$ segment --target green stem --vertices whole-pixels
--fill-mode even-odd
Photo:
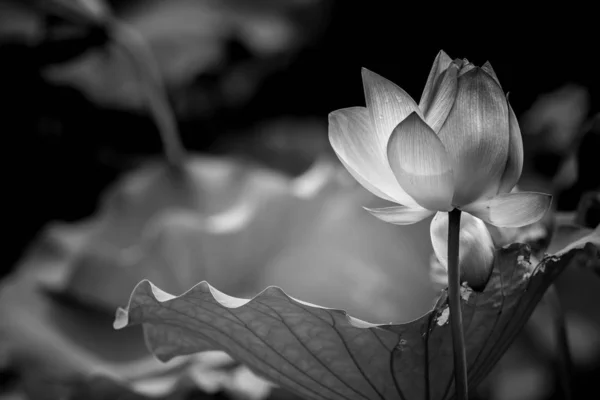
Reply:
[[[448,290],[453,347],[454,359],[454,371],[456,394],[457,400],[468,400],[468,394],[466,350],[463,328],[461,302],[461,292],[459,254],[459,239],[461,211],[456,209],[449,212],[448,249]]]
[[[568,341],[568,337],[566,327],[565,317],[555,286],[551,285],[545,294],[546,300],[551,307],[554,321],[554,326],[557,337],[557,347],[558,353],[557,368],[557,372],[564,396],[566,400],[572,399],[571,382],[572,370],[572,361]]]
[[[145,40],[137,31],[123,23],[113,21],[110,31],[116,43],[123,48],[131,58],[140,78],[140,83],[144,92],[149,110],[160,134],[163,144],[166,158],[169,164],[179,171],[182,167],[185,156],[185,150],[181,142],[176,120],[172,109],[169,103],[161,74],[153,54]]]

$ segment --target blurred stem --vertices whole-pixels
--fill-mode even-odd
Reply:
[[[565,317],[555,285],[551,285],[545,294],[547,303],[549,304],[553,315],[554,328],[556,333],[558,354],[557,367],[557,372],[560,384],[563,390],[564,398],[568,400],[572,399],[571,383],[572,371],[572,361],[570,352],[566,327]]]
[[[167,161],[173,167],[178,170],[182,168],[185,156],[185,150],[181,142],[176,120],[172,109],[169,103],[161,74],[154,56],[143,37],[134,29],[122,23],[113,21],[109,30],[117,45],[121,46],[132,59],[134,66],[137,70],[140,78],[140,83],[146,97],[147,105],[161,136]]]
[[[453,209],[449,214],[448,245],[448,290],[450,314],[450,320],[452,332],[453,349],[454,357],[454,371],[456,394],[457,400],[468,400],[468,394],[467,369],[466,350],[462,320],[460,272],[459,257],[459,243],[461,211],[457,209]]]

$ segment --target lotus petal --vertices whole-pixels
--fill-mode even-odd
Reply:
[[[505,95],[493,79],[485,72],[479,68],[474,68],[458,78],[458,92],[452,109],[439,133],[440,138],[451,158],[454,171],[455,189],[453,203],[456,207],[468,204],[484,196],[496,195],[507,158],[509,143],[508,110]]]
[[[426,115],[433,102],[436,92],[436,88],[441,80],[440,77],[446,69],[450,66],[452,60],[442,49],[436,57],[431,69],[424,89],[419,103],[419,107],[423,112],[424,115]]]
[[[508,104],[509,116],[509,146],[507,162],[504,172],[502,176],[498,193],[505,193],[510,192],[517,183],[522,173],[524,155],[523,148],[523,143],[518,121],[516,116],[510,104]]]
[[[461,282],[467,282],[470,287],[479,290],[484,288],[492,269],[494,252],[494,247],[491,235],[488,230],[483,221],[467,213],[461,214],[460,229],[459,263],[461,272]],[[436,255],[440,263],[447,271],[449,218],[447,212],[438,212],[431,222],[430,229],[432,244]]]
[[[448,211],[452,209],[451,202],[454,189],[453,175],[451,161],[441,141],[435,133],[416,113],[412,113],[395,128],[388,145],[388,161],[400,185],[420,206],[430,210]]]
[[[376,139],[379,144],[380,154],[385,160],[386,148],[389,138],[395,127],[411,113],[416,112],[421,115],[421,111],[415,101],[402,89],[390,81],[375,73],[363,68],[362,71],[362,76],[367,108],[369,111],[376,135]]]
[[[439,132],[452,108],[456,97],[457,89],[457,81],[458,67],[455,63],[451,63],[444,73],[439,77],[439,81],[434,89],[433,97],[427,109],[423,111],[427,123],[436,133]]]
[[[370,208],[364,207],[366,210],[379,219],[386,222],[398,225],[409,225],[420,221],[433,214],[433,212],[419,207],[414,208],[402,206],[393,206],[395,207],[375,208]]]
[[[490,62],[489,61],[485,61],[487,62],[480,68],[482,69],[495,80],[496,83],[501,87],[499,80]]]
[[[549,208],[552,200],[552,196],[548,194],[532,192],[515,192],[513,193],[504,193],[492,198],[479,201],[462,207],[463,210],[477,217],[490,224],[500,227],[520,227],[534,223],[541,219]]]
[[[378,140],[372,124],[370,115],[367,109],[363,107],[354,107],[337,110],[329,114],[329,138],[332,146],[338,157],[357,181],[374,194],[387,200],[407,205],[416,205],[415,201],[401,188],[387,163],[386,156],[382,154]]]

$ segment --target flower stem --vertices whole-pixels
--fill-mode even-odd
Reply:
[[[466,350],[463,328],[461,302],[461,292],[459,254],[459,239],[461,211],[457,209],[453,209],[449,214],[448,247],[448,290],[453,347],[454,359],[454,371],[456,394],[457,400],[468,400],[468,394]]]
[[[571,381],[572,373],[572,361],[568,341],[568,337],[566,327],[565,316],[561,306],[560,300],[558,294],[554,285],[551,285],[548,289],[545,296],[547,302],[550,306],[552,310],[554,321],[554,326],[557,337],[557,347],[558,353],[557,368],[557,372],[563,392],[564,398],[568,400],[572,399]]]
[[[181,142],[175,117],[167,97],[163,80],[154,55],[143,37],[136,30],[121,22],[113,21],[110,31],[116,43],[130,56],[137,71],[148,108],[160,134],[163,143],[165,155],[168,163],[177,170],[181,170],[185,156],[185,150]]]

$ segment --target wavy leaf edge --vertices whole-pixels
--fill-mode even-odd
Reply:
[[[130,321],[129,313],[141,304],[136,303],[136,297],[143,295],[149,295],[159,303],[166,303],[174,299],[180,298],[199,290],[210,291],[214,300],[220,305],[232,309],[242,307],[247,304],[258,300],[262,297],[282,297],[296,304],[325,310],[343,315],[351,326],[358,328],[366,329],[377,328],[389,329],[428,320],[433,313],[438,313],[438,318],[447,318],[439,313],[447,301],[447,288],[442,289],[433,307],[422,315],[412,320],[398,323],[372,323],[350,316],[346,310],[324,307],[289,296],[278,286],[269,286],[250,299],[240,298],[228,295],[211,286],[207,281],[201,281],[180,295],[176,296],[163,291],[150,281],[146,279],[139,282],[133,290],[126,308],[119,307],[116,312],[113,328],[118,330],[139,323]],[[541,272],[543,273],[546,265],[550,261],[554,261],[572,252],[580,250],[591,252],[596,248],[596,252],[600,252],[600,226],[590,234],[570,245],[553,255],[546,255],[531,271],[529,276],[534,276]],[[529,263],[530,248],[527,244],[513,243],[496,250],[496,254],[502,251],[519,253],[518,260]],[[162,357],[155,355],[163,362],[169,361],[172,357]],[[481,293],[487,292],[490,287],[490,279]],[[469,295],[463,296],[463,302],[468,303]]]

